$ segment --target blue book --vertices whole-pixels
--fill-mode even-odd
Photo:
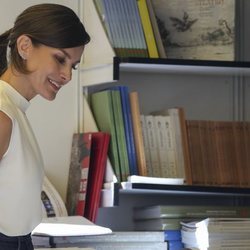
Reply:
[[[179,250],[184,249],[184,245],[183,244],[181,241],[182,240],[171,240],[166,242],[168,242],[168,250]]]
[[[179,230],[165,230],[164,233],[165,237],[165,241],[176,241],[181,240],[181,231]]]

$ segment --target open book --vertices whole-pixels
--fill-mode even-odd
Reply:
[[[108,228],[96,225],[87,219],[81,216],[67,216],[65,217],[59,217],[43,218],[42,222],[32,231],[32,235],[47,236],[78,236],[97,235],[101,235],[108,234],[112,233],[112,230]]]

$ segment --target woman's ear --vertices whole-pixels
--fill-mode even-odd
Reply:
[[[30,38],[26,35],[22,35],[18,37],[17,42],[17,49],[19,54],[22,59],[23,57],[23,60],[27,60],[31,50],[33,46],[32,47],[32,42]]]

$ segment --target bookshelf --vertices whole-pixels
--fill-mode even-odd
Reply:
[[[80,74],[80,86],[85,94],[91,93],[99,89],[121,84],[128,86],[132,92],[138,90],[142,114],[148,114],[153,111],[168,107],[180,106],[184,108],[188,119],[235,120],[250,120],[249,100],[250,90],[249,80],[250,74],[250,61],[236,61],[232,62],[226,61],[185,60],[142,58],[122,58],[116,57],[110,45],[94,7],[92,1],[84,1],[84,11],[83,16],[86,27],[92,37],[92,44],[86,49]],[[235,206],[240,205],[250,205],[250,189],[200,186],[154,186],[149,187],[138,186],[135,190],[119,190],[119,206],[110,208],[100,208],[97,220],[98,224],[110,227],[114,230],[133,230],[132,211],[133,206],[140,205],[169,204],[198,204]],[[100,49],[100,40],[108,50]],[[85,126],[81,124],[81,129]]]

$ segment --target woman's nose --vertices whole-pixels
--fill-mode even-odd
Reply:
[[[67,67],[65,67],[61,72],[61,76],[62,80],[66,83],[65,84],[71,80],[72,76],[72,71],[71,67],[70,69]]]

